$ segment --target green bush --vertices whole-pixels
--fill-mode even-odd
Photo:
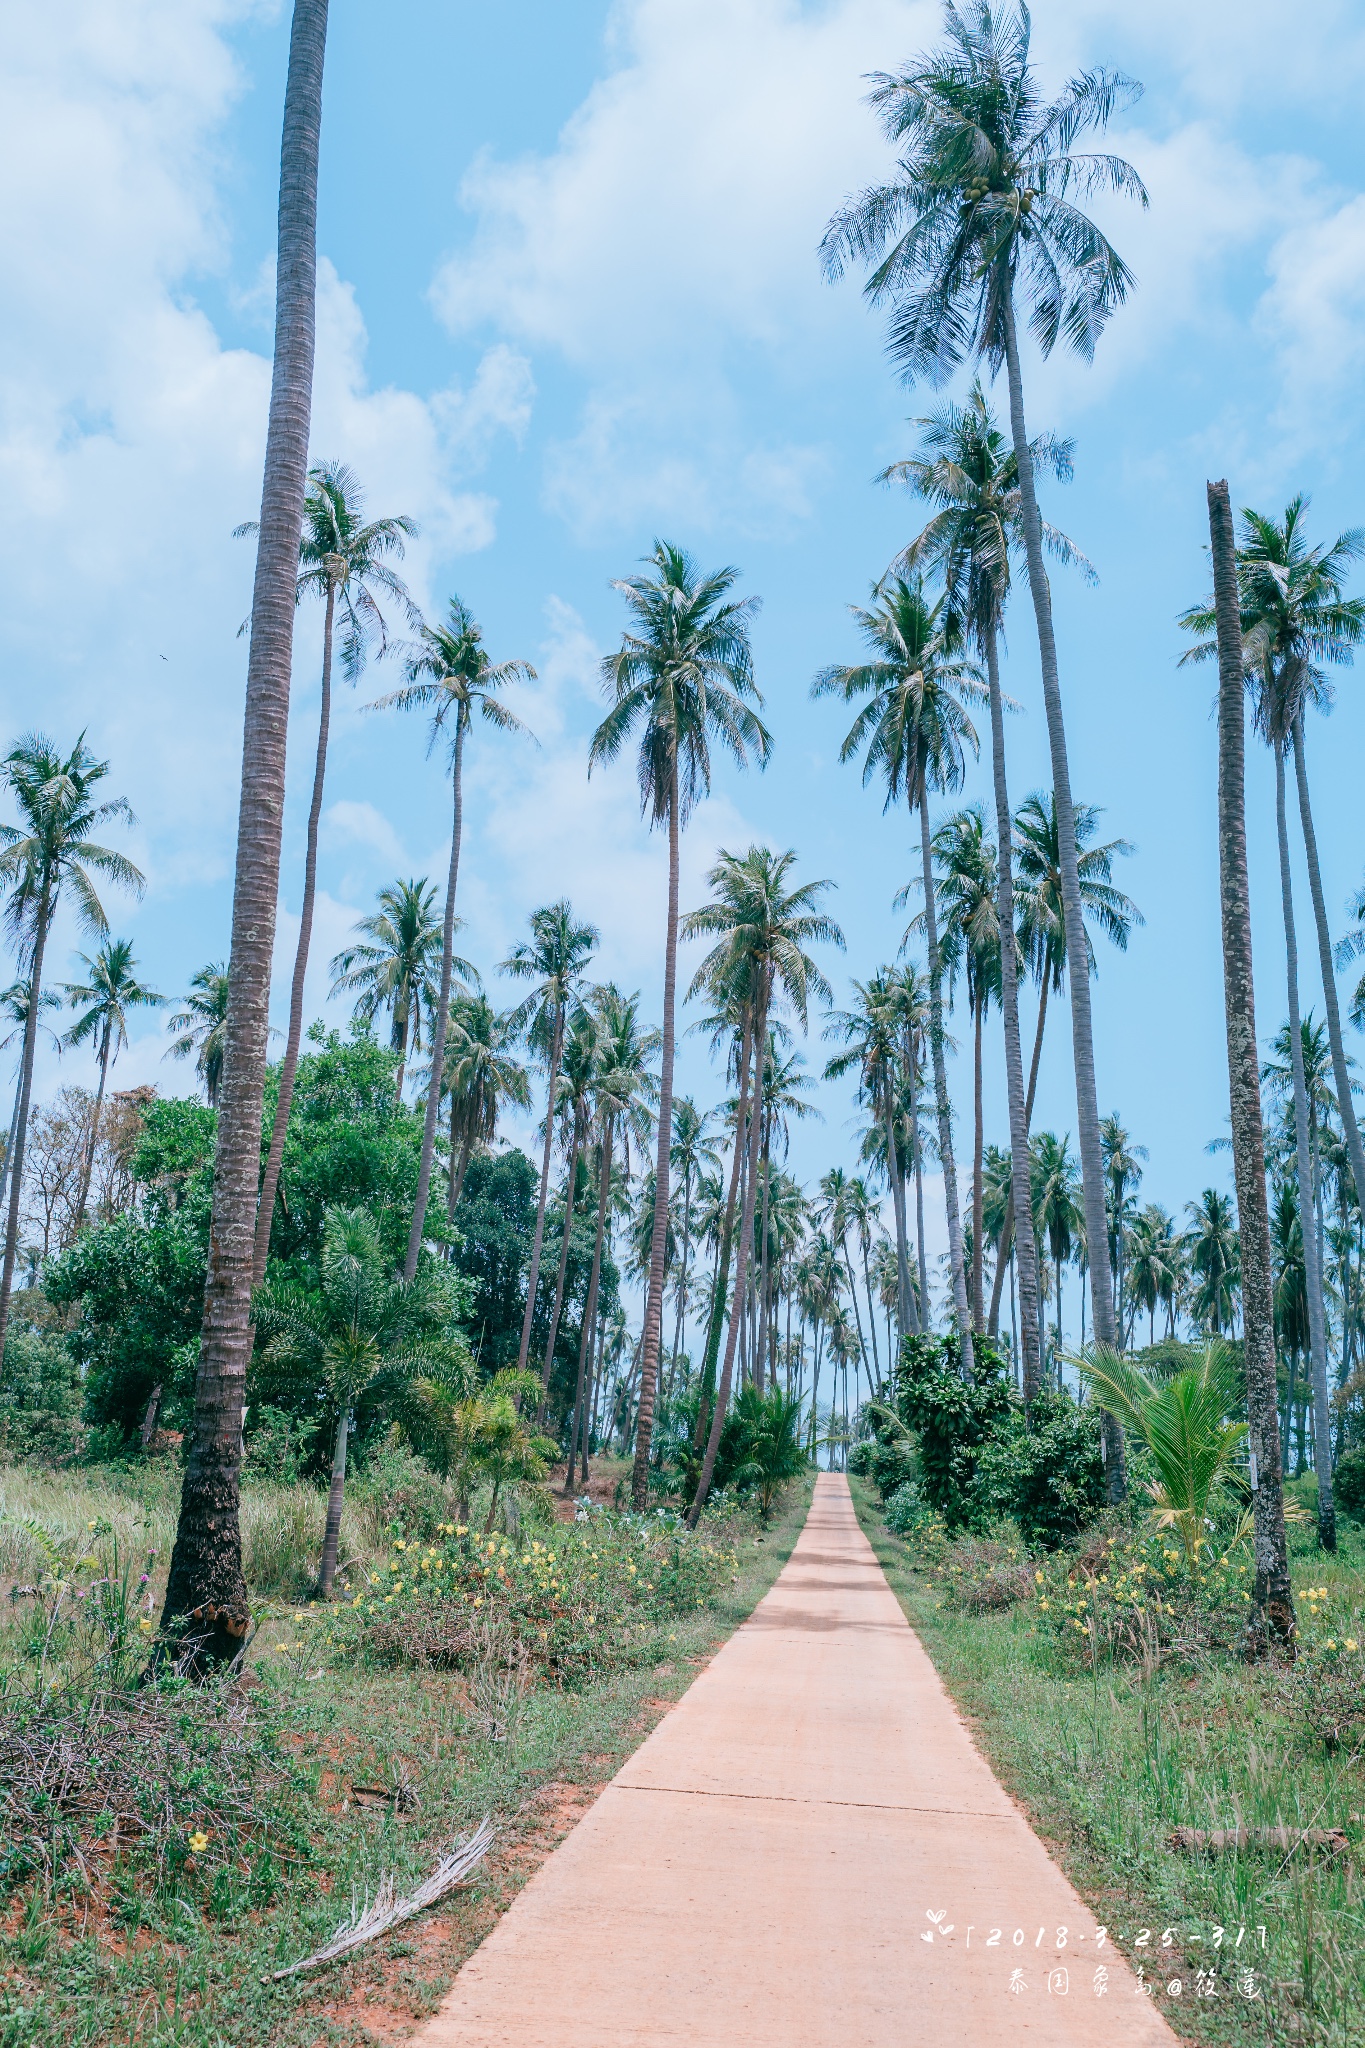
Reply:
[[[1348,1452],[1338,1461],[1333,1474],[1333,1493],[1336,1507],[1356,1522],[1365,1522],[1365,1447]]]
[[[1104,1469],[1101,1456],[1099,1411],[1094,1405],[1081,1407],[1068,1392],[1049,1387],[1040,1392],[1028,1410],[1014,1409],[996,1434],[983,1448],[978,1460],[978,1479],[988,1511],[1014,1519],[1029,1546],[1054,1550],[1074,1540],[1104,1506]]]
[[[957,1337],[917,1335],[905,1338],[895,1378],[895,1403],[900,1419],[917,1434],[921,1485],[926,1501],[941,1515],[949,1530],[985,1530],[996,1511],[983,1489],[977,1485],[977,1463],[984,1446],[1009,1422],[1015,1402],[1002,1356],[988,1338],[975,1338],[975,1372],[970,1381],[961,1375]]]

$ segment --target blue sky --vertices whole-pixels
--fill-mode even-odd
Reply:
[[[766,775],[722,773],[688,834],[683,900],[699,902],[713,850],[760,838],[798,850],[802,877],[829,877],[849,951],[828,964],[839,992],[895,953],[905,921],[891,901],[912,867],[909,833],[838,761],[839,710],[807,698],[812,672],[857,650],[847,613],[911,531],[913,504],[872,482],[934,399],[896,384],[855,283],[823,285],[814,249],[829,210],[886,163],[860,80],[934,40],[937,8],[895,0],[555,0],[404,0],[381,10],[333,0],[323,137],[320,335],[314,452],[353,463],[377,512],[410,511],[423,525],[407,569],[424,609],[460,591],[497,655],[531,658],[542,676],[521,707],[541,747],[480,735],[470,759],[464,950],[491,971],[537,904],[564,893],[603,929],[600,970],[659,1003],[663,849],[641,827],[630,769],[585,779],[598,664],[623,622],[610,585],[663,533],[763,598],[754,645],[777,751]],[[81,0],[14,21],[4,94],[6,320],[0,328],[0,511],[10,572],[0,619],[5,730],[88,731],[137,809],[147,900],[114,908],[154,984],[171,994],[226,945],[250,555],[230,530],[257,510],[267,384],[275,186],[288,11],[243,0]],[[1144,10],[1060,0],[1037,10],[1034,47],[1046,76],[1113,61],[1147,85],[1115,136],[1152,190],[1151,213],[1106,216],[1140,283],[1090,368],[1062,358],[1029,367],[1030,424],[1075,436],[1077,481],[1045,506],[1095,562],[1099,587],[1054,578],[1075,791],[1137,848],[1119,875],[1147,917],[1125,957],[1105,952],[1094,998],[1100,1094],[1151,1152],[1144,1194],[1177,1207],[1226,1170],[1203,1149],[1225,1120],[1209,673],[1177,670],[1176,612],[1204,591],[1205,477],[1228,474],[1235,501],[1274,509],[1305,487],[1320,535],[1360,519],[1365,224],[1355,113],[1365,75],[1365,33],[1354,9],[1329,3],[1287,25],[1270,0],[1156,0]],[[341,703],[331,761],[310,997],[324,1011],[327,960],[387,879],[441,871],[446,793],[417,725],[361,709],[391,679],[378,667]],[[1356,795],[1363,726],[1358,679],[1345,670],[1336,712],[1309,735],[1325,876],[1338,924],[1365,865]],[[318,622],[305,613],[298,637],[277,1004],[282,1013],[297,916],[304,803],[317,705]],[[1262,1035],[1285,1014],[1268,759],[1249,776]],[[1017,609],[1009,630],[1011,786],[1016,800],[1046,781],[1045,735],[1028,617]],[[793,1150],[803,1178],[852,1151],[850,1096],[832,1087]],[[1065,1014],[1054,1013],[1037,1122],[1073,1128]],[[117,1078],[184,1087],[153,1028],[122,1057]],[[682,1078],[705,1102],[719,1092],[694,1039]],[[43,1087],[88,1075],[71,1054],[44,1064]],[[1004,1136],[993,1042],[987,1130]],[[1321,1007],[1306,947],[1304,1006]]]

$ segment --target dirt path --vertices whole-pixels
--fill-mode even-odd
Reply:
[[[800,1542],[773,1588],[536,1875],[461,1973],[439,2013],[415,2037],[423,2048],[537,2048],[556,2041],[600,2048],[744,2045],[751,2048],[999,2048],[1021,2041],[1062,2048],[1169,2048],[1175,2037],[977,1753],[858,1527],[844,1478],[822,1474]]]

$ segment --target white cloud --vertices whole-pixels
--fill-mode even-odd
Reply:
[[[1313,218],[1299,220],[1277,241],[1269,260],[1270,282],[1258,308],[1259,325],[1278,351],[1284,387],[1283,418],[1287,425],[1339,446],[1342,416],[1337,406],[1323,403],[1351,393],[1355,418],[1360,417],[1356,394],[1365,362],[1365,196],[1356,195]]]

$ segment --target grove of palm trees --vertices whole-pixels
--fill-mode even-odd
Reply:
[[[668,289],[649,235],[612,236],[606,325],[553,341],[604,382],[577,437],[549,443],[539,500],[464,488],[542,400],[507,340],[428,403],[337,368],[358,320],[328,239],[381,242],[397,277],[428,135],[391,117],[382,226],[354,94],[393,89],[367,24],[294,0],[271,35],[270,128],[241,159],[276,204],[270,366],[254,384],[252,483],[199,487],[186,546],[228,592],[253,548],[249,610],[205,607],[193,659],[233,663],[232,735],[187,669],[176,752],[111,690],[76,718],[59,692],[16,692],[0,772],[9,1113],[0,1174],[0,2040],[217,2041],[894,2040],[1355,2043],[1365,2024],[1365,1161],[1356,1095],[1365,1006],[1365,859],[1341,761],[1365,616],[1365,525],[1337,527],[1338,451],[1273,417],[1259,447],[1214,399],[1176,440],[1092,475],[1117,411],[1167,402],[1143,383],[1145,336],[1186,316],[1144,278],[1173,174],[1134,79],[1016,0],[893,6],[810,149],[819,177],[788,317],[738,311],[732,368],[700,368],[712,258],[728,301],[752,291],[690,218],[712,175],[676,138]],[[539,158],[510,174],[486,146],[459,191],[481,223],[426,295],[458,338],[508,292],[539,335],[530,253],[590,267]],[[643,5],[620,10],[621,67],[558,129],[557,158],[600,197],[648,182],[652,139],[627,103],[676,30]],[[813,333],[880,410],[840,437],[793,372],[789,338]],[[831,36],[848,13],[745,5],[712,35]],[[743,454],[739,390],[749,374],[811,440]],[[681,311],[651,348],[647,404],[612,386],[657,294]],[[851,505],[806,546],[802,507],[836,465]],[[664,450],[592,481],[645,417]],[[478,114],[514,152],[529,131],[496,96]],[[517,548],[515,524],[555,518],[573,541]],[[1144,491],[1179,506],[1150,560]],[[740,451],[714,490],[696,479],[728,435]],[[697,90],[675,49],[663,110]],[[617,168],[588,176],[600,121]]]

